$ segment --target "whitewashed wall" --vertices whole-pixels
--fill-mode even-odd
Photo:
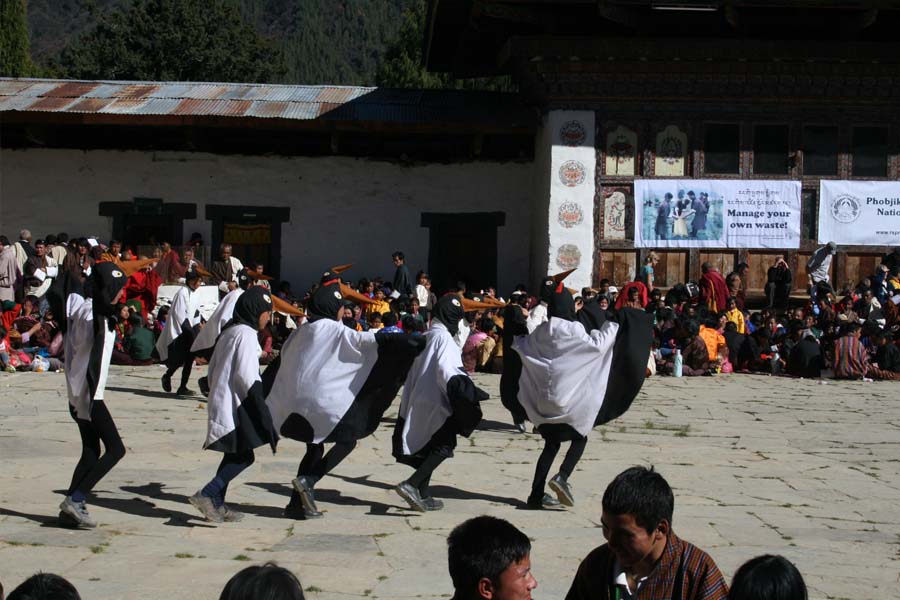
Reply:
[[[211,240],[211,223],[205,220],[205,204],[291,207],[291,221],[282,225],[282,275],[300,290],[313,281],[324,267],[350,261],[357,265],[348,275],[352,278],[377,275],[392,276],[391,251],[404,250],[411,273],[427,267],[429,230],[420,226],[421,212],[455,213],[505,211],[507,224],[498,230],[498,285],[504,294],[519,282],[528,282],[531,238],[532,164],[484,162],[406,166],[388,162],[340,157],[292,157],[224,156],[208,154],[32,149],[0,151],[0,231],[11,238],[22,228],[30,228],[36,236],[64,230],[71,235],[95,234],[105,239],[111,235],[112,219],[98,216],[98,202],[128,201],[137,196],[162,198],[166,202],[196,203],[198,220],[184,221],[185,241],[194,230]]]

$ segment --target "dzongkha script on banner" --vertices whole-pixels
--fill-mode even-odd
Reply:
[[[717,180],[655,179],[651,180],[635,180],[634,196],[635,208],[635,247],[668,248],[712,247],[717,248],[799,248],[801,212],[800,204],[801,186],[799,181],[767,180]]]
[[[900,245],[900,181],[846,181],[822,180],[820,186],[820,196],[818,237],[821,242],[833,241],[843,245],[864,245],[895,246]]]

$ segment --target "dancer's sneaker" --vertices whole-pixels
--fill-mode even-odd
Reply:
[[[212,498],[205,496],[199,491],[189,498],[189,502],[203,515],[206,520],[215,523],[222,523],[224,518],[215,505]]]
[[[576,503],[570,485],[568,484],[566,476],[561,473],[557,473],[549,482],[549,487],[555,492],[560,503],[571,508]]]
[[[81,527],[90,528],[94,528],[98,525],[90,516],[83,501],[79,502],[74,501],[70,496],[66,496],[60,506],[60,516],[69,521],[73,524]]]
[[[417,488],[407,481],[403,481],[395,487],[395,491],[408,503],[411,509],[420,512],[426,512],[428,509]]]
[[[314,495],[314,482],[307,476],[300,476],[292,480],[292,485],[299,495],[305,512],[307,516],[314,515],[313,517],[322,515],[316,505]]]
[[[244,513],[231,509],[227,504],[223,503],[217,510],[221,517],[224,522],[238,522],[244,519]]]
[[[560,507],[560,502],[555,498],[550,495],[545,493],[542,497],[529,497],[525,506],[530,510],[554,509]]]
[[[426,511],[436,511],[440,510],[444,508],[444,503],[439,499],[432,497],[423,497],[422,500],[426,508]]]
[[[162,387],[165,393],[172,393],[171,376],[164,374],[161,379]]]

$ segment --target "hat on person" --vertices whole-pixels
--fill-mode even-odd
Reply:
[[[832,253],[835,253],[837,249],[837,245],[834,241],[829,241],[826,245]]]
[[[608,294],[619,293],[619,291],[618,287],[611,285],[608,288],[607,292]]]

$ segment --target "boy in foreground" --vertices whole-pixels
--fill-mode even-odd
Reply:
[[[593,550],[580,565],[565,600],[627,600],[633,598],[644,600],[726,600],[728,587],[714,561],[705,552],[676,536],[672,529],[674,498],[671,488],[659,473],[643,467],[632,467],[619,474],[609,485],[603,494],[601,523],[607,543]]]

